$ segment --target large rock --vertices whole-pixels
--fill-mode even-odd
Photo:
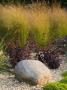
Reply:
[[[33,84],[37,84],[41,85],[45,84],[51,80],[51,74],[49,69],[41,62],[37,60],[23,60],[19,62],[15,67],[15,73],[17,78],[22,81],[23,80],[28,80],[33,82]]]

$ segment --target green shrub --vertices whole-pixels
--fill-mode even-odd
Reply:
[[[67,85],[63,83],[55,82],[57,83],[52,83],[45,86],[44,86],[43,90],[67,90]]]

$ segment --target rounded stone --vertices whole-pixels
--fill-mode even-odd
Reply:
[[[47,66],[45,65],[41,62],[37,60],[23,60],[19,62],[15,67],[15,73],[17,78],[22,81],[22,80],[33,81],[31,82],[35,84],[38,85],[36,84],[41,85],[45,84],[50,81],[52,77],[51,78],[51,73]]]

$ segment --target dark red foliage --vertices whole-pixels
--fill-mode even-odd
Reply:
[[[54,43],[50,44],[52,43],[47,44],[49,45],[44,48],[39,48],[36,44],[33,38],[33,36],[31,32],[30,32],[28,40],[25,46],[23,47],[25,48],[20,48],[18,44],[18,41],[16,44],[12,42],[8,43],[7,46],[7,51],[6,49],[8,56],[9,54],[10,60],[10,62],[13,67],[15,67],[15,66],[19,61],[29,59],[30,54],[31,52],[35,52],[39,54],[37,54],[39,60],[45,64],[47,64],[48,67],[52,69],[55,69],[59,67],[60,66],[60,62],[58,56],[59,58],[59,54],[64,54],[65,53],[63,49],[64,48],[60,48],[54,44],[58,43],[56,44],[59,44],[58,41],[55,43]],[[67,46],[67,37],[65,37],[62,41],[65,43],[63,44],[62,42],[62,45],[66,44]],[[60,44],[61,46],[61,43]]]
[[[10,62],[13,67],[15,67],[15,66],[19,61],[29,59],[30,53],[35,51],[36,49],[36,45],[34,41],[32,36],[31,35],[33,34],[30,34],[28,40],[26,44],[23,48],[20,48],[19,45],[16,44],[12,42],[10,43],[8,43],[7,47],[7,51],[6,49],[8,56],[9,54],[10,60]],[[31,37],[31,38],[30,39],[30,37]]]
[[[18,47],[14,47],[12,43],[11,43],[9,44],[8,45],[7,52],[10,58],[10,62],[13,67],[15,67],[15,66],[19,61],[24,60],[28,58],[30,53],[28,49],[26,51],[24,47],[24,49]]]
[[[17,56],[18,58],[17,54],[18,56],[17,51],[17,49],[15,44],[11,42],[12,43],[8,43],[7,48],[6,50],[8,55],[9,55],[11,65],[14,67],[18,61]]]
[[[51,69],[55,69],[59,67],[60,65],[59,55],[61,51],[57,50],[59,49],[53,46],[52,47],[48,46],[49,47],[43,50],[43,51],[38,54],[38,59],[45,64],[47,64],[47,66]]]

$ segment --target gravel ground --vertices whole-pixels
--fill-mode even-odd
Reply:
[[[42,88],[38,86],[31,86],[28,84],[24,82],[20,82],[15,79],[14,75],[10,75],[6,74],[2,75],[4,74],[0,74],[0,90],[42,90]],[[55,70],[51,70],[53,79],[52,82],[55,81],[59,80],[63,77],[61,77],[61,73],[67,70],[67,59],[66,61],[67,58],[65,57],[59,57],[62,58],[62,62],[60,67],[59,68]]]
[[[67,57],[63,56],[60,56],[60,58],[62,61],[60,67],[58,69],[52,70],[51,71],[53,79],[53,81],[58,81],[62,79],[62,78],[61,74],[66,71],[67,71]]]
[[[20,82],[15,79],[14,75],[9,75],[11,76],[7,75],[4,75],[0,74],[0,90],[42,90],[41,87],[35,86],[31,86],[28,84],[24,82]]]

